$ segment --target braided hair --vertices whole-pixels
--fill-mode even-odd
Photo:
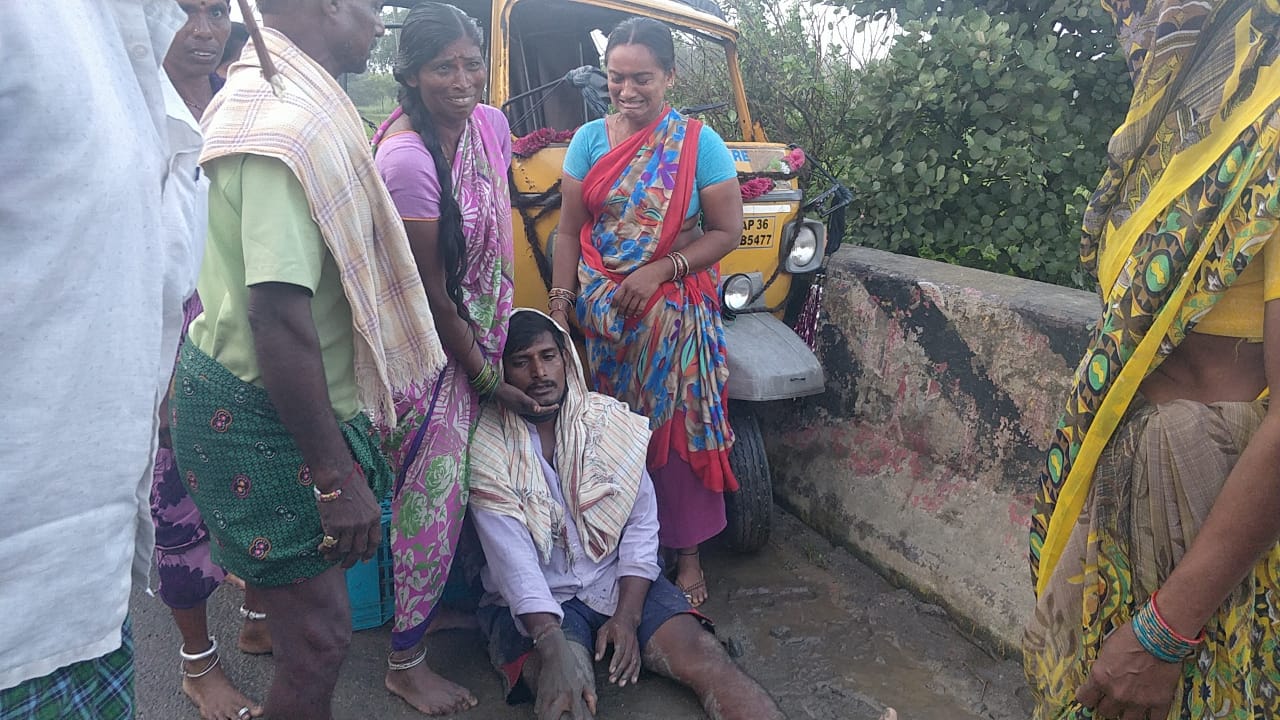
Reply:
[[[462,281],[467,269],[467,245],[463,230],[461,210],[454,196],[450,159],[445,157],[438,131],[422,98],[420,89],[409,86],[408,81],[416,76],[423,66],[437,57],[451,44],[466,36],[483,48],[483,36],[476,21],[453,5],[433,2],[425,2],[413,8],[404,19],[393,69],[394,79],[399,83],[398,102],[432,158],[440,187],[439,250],[441,262],[445,272],[446,291],[464,320],[471,323],[471,317],[462,297]]]

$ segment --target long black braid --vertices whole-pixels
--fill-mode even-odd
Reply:
[[[462,296],[462,283],[468,264],[466,239],[464,234],[461,210],[454,196],[450,158],[446,157],[435,125],[421,97],[420,89],[409,86],[407,80],[417,75],[421,67],[438,56],[452,43],[465,36],[469,37],[482,47],[483,35],[474,20],[454,6],[440,3],[428,2],[416,6],[406,17],[402,26],[393,74],[399,84],[398,101],[433,160],[440,187],[440,207],[438,247],[446,281],[446,292],[456,306],[460,316],[470,324],[471,316]]]

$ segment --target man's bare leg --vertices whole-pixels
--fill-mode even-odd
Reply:
[[[449,715],[469,709],[478,704],[478,700],[469,690],[437,674],[428,667],[424,659],[426,650],[424,637],[414,648],[404,651],[393,652],[390,659],[392,663],[413,666],[398,670],[389,668],[384,681],[386,688],[419,711],[429,716]]]
[[[785,717],[767,692],[736,665],[712,634],[706,631],[692,615],[682,614],[670,619],[657,630],[647,643],[643,655],[643,666],[649,670],[675,680],[691,688],[699,698],[707,715],[714,720],[779,720]]]
[[[341,567],[334,566],[320,575],[300,583],[270,588],[258,588],[265,609],[275,658],[275,674],[266,702],[266,717],[276,720],[332,720],[331,705],[334,689],[351,640],[351,615],[344,573]]]
[[[230,681],[215,653],[200,660],[182,661],[182,690],[198,709],[202,720],[240,720],[240,710],[248,706],[252,717],[260,717],[264,709],[238,690]],[[188,655],[202,655],[213,648],[209,637],[205,602],[195,607],[187,609],[171,608],[171,613],[182,637],[182,651]]]
[[[272,653],[271,639],[266,620],[260,616],[265,615],[259,590],[252,587],[243,587],[244,595],[243,608],[245,612],[243,621],[237,644],[238,648],[243,652],[253,655],[263,655]]]

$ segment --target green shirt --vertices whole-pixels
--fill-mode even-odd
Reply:
[[[233,155],[212,160],[204,166],[211,183],[209,199],[209,233],[197,289],[205,310],[190,324],[189,339],[199,348],[244,381],[263,386],[248,317],[249,287],[259,283],[276,282],[302,286],[312,293],[312,314],[319,340],[331,405],[339,421],[349,420],[360,411],[354,366],[354,335],[351,310],[340,281],[339,270],[313,218],[303,187],[289,168],[280,160],[253,155]]]

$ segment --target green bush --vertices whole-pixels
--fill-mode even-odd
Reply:
[[[753,114],[772,140],[799,144],[854,190],[847,242],[1065,285],[1088,286],[1077,256],[1083,208],[1104,167],[1106,142],[1124,113],[1132,89],[1113,44],[1114,28],[1095,0],[927,0],[839,0],[851,15],[834,23],[828,5],[808,5],[769,0],[721,0],[740,30],[739,55]],[[716,96],[725,80],[709,76],[715,64],[694,63],[681,69],[681,82],[692,95]],[[865,43],[892,20],[899,34],[885,52]],[[834,32],[858,19],[872,35]]]
[[[1049,0],[1030,7],[998,2],[944,2],[936,13],[917,0],[889,9],[882,0],[852,0],[852,8],[872,16],[894,11],[905,30],[884,59],[870,66],[863,75],[848,131],[854,135],[845,176],[856,197],[850,215],[850,240],[864,245],[1060,284],[1089,287],[1077,257],[1082,210],[1104,167],[1107,138],[1122,119],[1132,88],[1111,43],[1113,29],[1098,5],[1082,0]]]

